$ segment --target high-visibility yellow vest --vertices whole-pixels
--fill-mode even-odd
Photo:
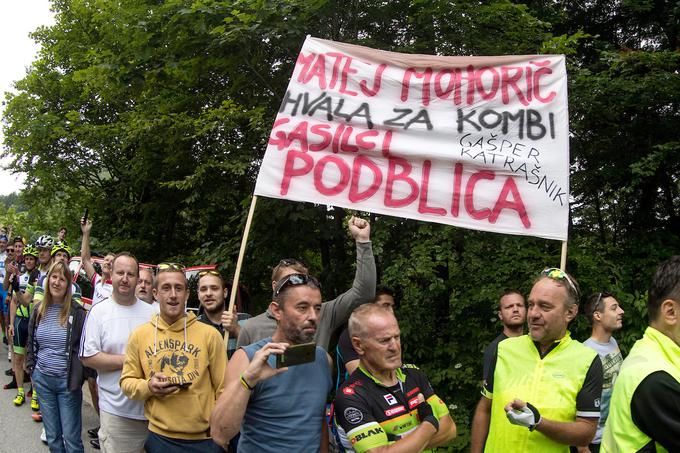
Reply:
[[[541,359],[537,348],[528,335],[506,339],[499,343],[493,385],[493,394],[489,432],[484,452],[568,452],[570,447],[556,442],[537,431],[530,431],[524,427],[513,425],[507,420],[504,406],[516,398],[532,404],[540,411],[541,416],[554,421],[571,422],[576,418],[576,398],[583,385],[587,373],[597,353],[593,350],[572,339],[568,331],[556,347]]]
[[[650,374],[657,371],[664,371],[680,382],[680,347],[667,336],[652,327],[648,327],[642,338],[636,342],[621,367],[620,372],[613,390],[610,406],[609,416],[606,423],[601,446],[601,452],[636,452],[653,440],[640,430],[632,420],[631,405],[633,395],[639,384]],[[662,446],[656,444],[656,452],[667,452]]]

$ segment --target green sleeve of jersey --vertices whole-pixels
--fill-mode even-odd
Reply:
[[[434,416],[438,419],[449,414],[449,410],[446,404],[435,394],[431,396],[427,399],[428,404],[430,405],[433,411]]]
[[[40,284],[36,284],[35,286],[35,290],[33,295],[33,299],[35,303],[44,301],[44,289],[42,285]]]
[[[25,291],[27,293],[31,295],[31,297],[33,297],[35,293],[35,285],[31,284],[27,284]]]
[[[72,286],[72,300],[79,304],[79,305],[83,306],[82,297],[82,291],[80,287],[77,283],[73,283]]]
[[[371,422],[363,425],[349,432],[348,436],[353,448],[356,453],[363,453],[367,451],[378,447],[387,445],[390,443],[384,430],[377,422]]]

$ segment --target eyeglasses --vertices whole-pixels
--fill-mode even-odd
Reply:
[[[303,274],[290,274],[282,279],[277,285],[274,293],[274,297],[276,297],[280,294],[283,289],[289,286],[296,286],[310,284],[320,289],[321,287],[320,283],[315,277]]]
[[[8,253],[14,253],[14,249],[15,250],[13,247],[9,248],[11,247],[7,247],[7,249],[6,249]]]
[[[199,278],[200,278],[206,275],[213,275],[221,278],[221,274],[218,271],[214,270],[203,270],[198,273]]]
[[[541,273],[541,275],[545,276],[554,280],[566,280],[570,287],[573,291],[577,298],[580,297],[580,293],[573,281],[566,272],[558,268],[545,268]]]
[[[165,263],[160,263],[157,267],[159,271],[167,271],[165,270],[174,271],[179,271],[183,272],[186,268],[184,265],[177,263],[167,262],[163,262]]]

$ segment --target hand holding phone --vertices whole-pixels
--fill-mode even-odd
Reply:
[[[157,397],[162,397],[168,394],[172,393],[178,389],[168,384],[168,378],[164,374],[160,373],[154,373],[152,372],[151,376],[147,383],[149,389],[152,394]]]
[[[191,386],[192,382],[190,381],[186,381],[188,382],[176,383],[172,383],[165,388],[177,388],[181,390],[186,389],[190,386]]]
[[[316,345],[313,341],[309,343],[306,343],[287,347],[283,353],[276,356],[276,367],[280,368],[299,365],[314,362],[316,355]]]

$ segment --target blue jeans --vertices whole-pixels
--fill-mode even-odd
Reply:
[[[39,396],[39,401],[50,453],[83,453],[84,449],[81,436],[82,426],[82,393],[80,389],[72,392],[68,392],[67,378],[61,378],[45,375],[35,369],[32,374],[32,380]]]

